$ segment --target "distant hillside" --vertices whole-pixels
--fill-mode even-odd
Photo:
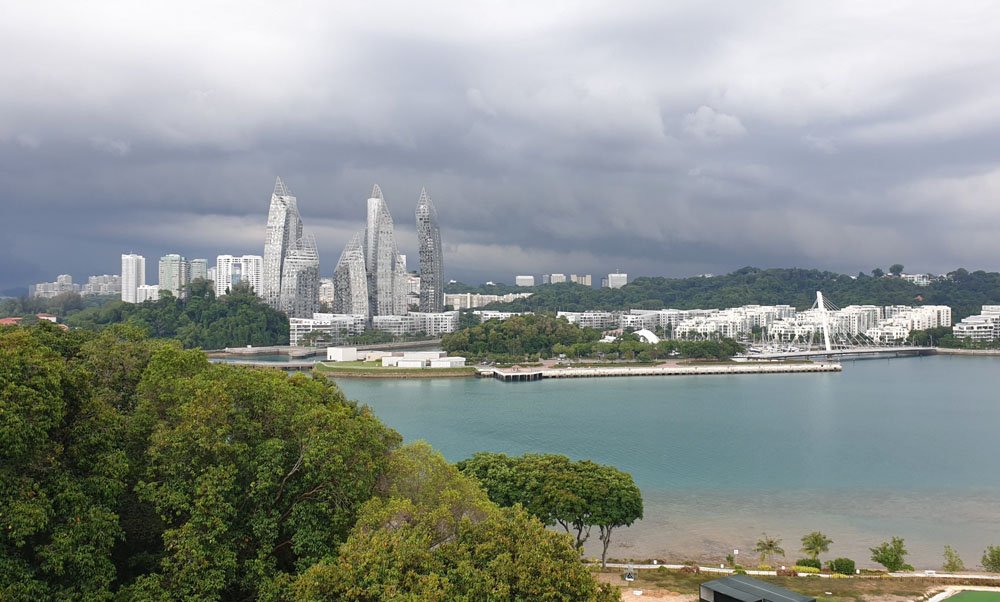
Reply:
[[[567,311],[677,308],[681,309],[734,307],[747,304],[788,304],[804,310],[813,305],[817,291],[822,291],[831,302],[841,307],[854,304],[903,305],[938,304],[952,306],[954,321],[978,313],[982,305],[1000,303],[1000,273],[959,269],[949,274],[947,278],[922,288],[896,277],[875,277],[863,274],[854,277],[827,271],[799,269],[762,269],[746,267],[729,274],[720,276],[680,278],[642,277],[619,289],[597,289],[571,284],[546,285],[529,289],[536,294],[529,298],[510,303],[491,304],[490,308],[512,311]]]

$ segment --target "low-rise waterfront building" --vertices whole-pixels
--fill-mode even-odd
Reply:
[[[321,341],[335,345],[345,342],[348,336],[360,334],[365,331],[367,323],[367,316],[363,314],[346,314],[314,313],[311,318],[289,318],[290,334],[290,345],[295,346],[304,346],[308,341],[316,342]],[[318,334],[310,335],[314,332]]]
[[[1000,339],[1000,305],[983,305],[981,314],[966,317],[953,327],[953,336],[959,339],[980,343],[992,342]]]

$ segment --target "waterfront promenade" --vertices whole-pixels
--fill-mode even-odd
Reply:
[[[478,368],[479,377],[490,377],[507,382],[520,382],[558,378],[584,378],[642,376],[678,376],[711,375],[814,373],[819,372],[842,372],[842,366],[838,363],[753,363],[701,365],[667,364],[653,366],[616,366],[588,367],[584,365],[564,368],[546,367]]]

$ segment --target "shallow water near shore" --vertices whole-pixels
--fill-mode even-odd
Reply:
[[[846,362],[842,373],[672,377],[641,377],[502,383],[490,379],[378,380],[339,380],[347,395],[371,406],[378,416],[408,440],[426,439],[453,462],[480,450],[512,453],[549,452],[611,464],[632,473],[645,498],[645,519],[615,534],[610,557],[717,560],[736,547],[743,560],[762,531],[782,539],[789,563],[798,557],[799,537],[812,530],[822,530],[835,541],[826,557],[849,556],[863,566],[870,565],[868,548],[894,535],[905,537],[911,563],[920,568],[939,568],[944,544],[953,545],[972,569],[987,545],[1000,545],[1000,358],[935,356]]]

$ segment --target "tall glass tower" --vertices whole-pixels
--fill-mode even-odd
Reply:
[[[298,211],[296,197],[292,196],[279,176],[276,181],[269,210],[263,260],[262,289],[259,293],[263,300],[276,309],[280,309],[284,261],[290,250],[296,246],[303,233],[303,224]]]
[[[334,298],[333,309],[334,313],[360,315],[367,316],[369,311],[368,283],[363,245],[365,231],[359,231],[351,239],[345,248],[334,271]]]
[[[407,313],[405,273],[394,236],[394,225],[380,188],[376,183],[367,204],[367,225],[365,235],[364,255],[368,282],[369,316],[384,315],[402,315]]]
[[[442,312],[444,307],[443,286],[442,282],[443,272],[443,265],[441,239],[436,209],[426,190],[422,188],[416,209],[416,226],[419,248],[420,274],[420,287],[419,306],[421,312]]]
[[[279,309],[291,318],[311,318],[312,314],[319,311],[319,260],[315,240],[312,234],[307,234],[295,242],[288,250],[283,262],[279,301]]]

